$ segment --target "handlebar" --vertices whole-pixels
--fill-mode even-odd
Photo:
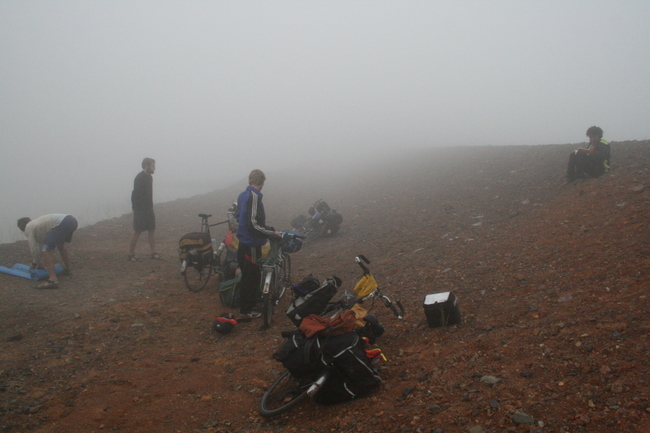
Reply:
[[[405,312],[403,307],[400,301],[398,299],[394,304],[387,295],[380,294],[379,296],[382,300],[387,308],[389,308],[398,319],[403,319]]]
[[[365,262],[366,264],[370,264],[370,262],[365,256],[360,254],[355,257],[355,262],[362,268],[364,275],[366,275],[370,274],[368,267],[367,267],[362,263]]]
[[[388,296],[381,293],[378,287],[375,292],[376,296],[380,298],[387,308],[389,308],[398,319],[403,319],[404,317],[405,311],[401,302],[398,300],[393,303]],[[369,268],[365,265],[371,262],[364,255],[360,254],[355,257],[355,261],[362,269],[364,275],[370,275]],[[374,296],[372,294],[368,296]]]

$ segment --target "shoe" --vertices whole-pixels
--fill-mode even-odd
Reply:
[[[36,289],[54,289],[58,288],[58,282],[54,281],[48,279],[46,282],[39,285],[35,286]]]
[[[261,317],[263,315],[259,312],[255,311],[252,311],[248,313],[242,313],[242,317],[244,317],[250,319],[256,319]]]
[[[142,259],[138,258],[134,255],[128,255],[127,257],[127,261],[136,262],[140,262],[141,260]]]

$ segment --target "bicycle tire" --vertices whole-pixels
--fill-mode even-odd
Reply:
[[[284,289],[282,293],[284,294],[284,291],[292,286],[291,277],[291,257],[288,253],[283,253],[283,265],[281,271],[281,282]]]
[[[291,408],[307,397],[307,387],[303,387],[298,380],[291,376],[290,372],[286,370],[275,380],[262,396],[259,406],[259,411],[262,416],[267,417],[273,416],[284,412]]]
[[[202,291],[207,284],[210,278],[212,271],[212,266],[204,266],[203,268],[199,268],[195,265],[189,263],[183,274],[185,284],[188,290],[196,293]]]

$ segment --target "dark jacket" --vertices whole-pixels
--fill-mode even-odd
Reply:
[[[153,208],[153,176],[142,171],[134,178],[134,188],[131,195],[132,209],[135,210],[147,210]]]
[[[237,235],[238,240],[243,244],[249,246],[261,246],[265,244],[268,238],[275,238],[275,232],[273,228],[266,226],[266,221],[264,207],[262,201],[263,196],[261,192],[252,186],[248,186],[245,191],[240,194],[237,200],[238,207],[236,216],[238,224]]]

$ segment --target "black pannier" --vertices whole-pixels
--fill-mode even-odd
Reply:
[[[330,359],[335,367],[321,389],[312,397],[318,404],[331,405],[368,395],[372,391],[381,383],[381,379],[374,369],[365,353],[364,347],[365,343],[354,331],[341,335],[329,337],[323,344],[323,358]]]
[[[276,357],[294,377],[314,380],[330,362],[333,367],[327,380],[322,387],[314,396],[314,401],[320,404],[327,405],[336,404],[367,395],[381,383],[381,379],[372,366],[364,350],[365,342],[354,332],[328,337],[316,336],[308,338],[302,333],[294,332],[283,342]]]
[[[307,378],[313,380],[322,372],[325,365],[322,359],[322,354],[321,341],[315,336],[311,338],[307,338],[303,333],[296,331],[289,335],[280,347],[279,351],[275,356],[292,375],[297,378]]]
[[[179,242],[179,257],[180,261],[187,260],[189,264],[194,264],[201,268],[211,263],[214,254],[212,247],[211,239],[208,233],[200,232],[193,232],[182,236]]]
[[[310,292],[303,296],[296,297],[292,302],[287,312],[287,317],[298,327],[302,320],[311,314],[320,314],[326,309],[327,305],[336,294],[342,281],[336,277],[326,279],[324,283],[317,289]]]
[[[324,218],[329,224],[336,226],[341,225],[343,221],[343,219],[342,215],[334,211],[330,212],[332,213],[327,214]]]

